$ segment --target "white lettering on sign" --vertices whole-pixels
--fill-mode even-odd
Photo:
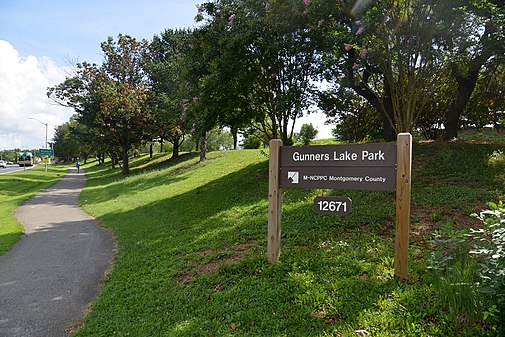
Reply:
[[[365,179],[365,181],[370,182],[376,182],[385,183],[387,179],[388,178],[382,177],[374,177],[366,176]]]
[[[365,161],[365,160],[372,161],[384,161],[385,159],[384,155],[385,153],[380,150],[377,152],[370,152],[366,150],[363,150],[362,153],[362,160]]]
[[[331,156],[327,153],[304,153],[294,152],[292,157],[295,162],[302,161],[329,161]]]
[[[315,181],[327,181],[328,179],[328,177],[324,175],[304,175],[303,178],[304,180]]]
[[[334,151],[333,160],[338,161],[355,161],[359,158],[358,157],[357,153],[345,151],[341,153],[339,153],[336,151]]]
[[[339,176],[330,176],[329,179],[331,181],[350,182],[357,182],[361,183],[363,179],[363,177],[357,177]]]
[[[333,151],[333,156],[329,153],[301,153],[297,151],[293,152],[292,156],[292,160],[296,162],[317,162],[340,161],[359,161],[357,160],[366,161],[386,161],[385,154],[382,150],[376,152],[372,152],[367,150],[362,150],[361,157],[355,152],[350,152],[346,150],[342,152]]]

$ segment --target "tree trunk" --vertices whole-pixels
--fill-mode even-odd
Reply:
[[[480,69],[480,67],[472,70],[465,76],[458,76],[456,77],[458,84],[457,94],[446,115],[445,130],[444,140],[448,141],[457,137],[458,136],[459,122],[460,117],[462,114],[468,101],[469,100],[476,85]]]
[[[233,138],[233,149],[236,150],[238,146],[238,132],[237,128],[233,127],[230,127]]]
[[[201,162],[206,160],[207,141],[206,133],[205,133],[201,136],[200,141],[200,160]]]
[[[393,126],[395,122],[394,113],[392,103],[390,99],[385,99],[383,105],[384,103],[384,110],[382,114],[383,116],[383,136],[385,141],[390,142],[395,141],[397,138],[397,134]]]
[[[154,144],[150,143],[150,150],[149,148],[150,154],[150,159],[154,158],[153,157],[153,145]]]
[[[180,143],[179,142],[180,138],[175,136],[173,144],[172,159],[178,158],[179,150]]]
[[[123,163],[122,168],[124,176],[129,174],[129,165],[128,150],[127,146],[123,146],[122,157],[123,155]]]

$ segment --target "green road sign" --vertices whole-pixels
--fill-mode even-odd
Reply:
[[[54,152],[53,149],[39,149],[39,156],[45,156],[52,157],[54,156]]]

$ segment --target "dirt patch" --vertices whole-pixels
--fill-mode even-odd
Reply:
[[[453,223],[454,227],[458,229],[467,228],[472,228],[476,229],[482,227],[481,221],[460,210],[450,209],[443,209],[435,213],[433,209],[427,209],[416,206],[412,206],[411,211],[411,218],[415,220],[415,223],[411,223],[410,233],[411,239],[419,243],[424,243],[426,236],[435,230],[439,224],[449,222]],[[480,210],[486,208],[486,204],[482,202],[475,207]]]
[[[178,282],[184,284],[192,280],[196,275],[201,274],[210,275],[216,273],[221,265],[225,265],[234,264],[244,259],[246,252],[250,251],[251,247],[247,245],[235,246],[230,251],[221,252],[213,250],[208,250],[198,251],[193,253],[200,261],[191,261],[192,267],[186,272],[176,277]],[[203,262],[201,260],[203,256]]]

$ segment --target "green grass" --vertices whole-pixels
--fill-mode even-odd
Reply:
[[[124,179],[118,170],[95,167],[86,168],[89,182],[81,195],[81,205],[104,226],[112,230],[118,240],[118,253],[114,268],[106,281],[106,286],[76,336],[361,336],[367,333],[372,336],[491,336],[499,334],[485,325],[450,314],[446,305],[434,290],[427,277],[426,258],[429,246],[424,239],[432,229],[450,221],[465,226],[474,224],[468,214],[481,210],[484,202],[502,197],[505,190],[503,168],[487,165],[488,156],[504,144],[427,143],[414,145],[412,217],[408,283],[402,283],[393,278],[394,248],[394,193],[382,192],[299,189],[284,190],[283,199],[282,252],[279,263],[272,265],[266,260],[267,224],[268,162],[260,149],[209,153],[206,163],[198,163],[197,154],[186,154],[174,162],[161,155],[150,161],[145,156],[132,162],[132,175]],[[318,215],[313,212],[313,198],[318,195],[343,195],[353,199],[353,212],[346,218]]]
[[[48,171],[44,173],[44,167],[40,165],[34,168],[7,174],[0,175],[0,255],[4,254],[19,239],[23,232],[23,228],[21,224],[13,218],[15,208],[23,202],[31,198],[37,193],[53,184],[66,174],[68,170],[60,167],[49,166]]]

